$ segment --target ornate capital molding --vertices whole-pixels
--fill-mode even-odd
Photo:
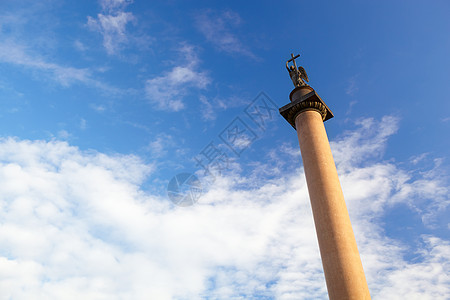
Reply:
[[[331,111],[323,101],[311,87],[311,92],[303,94],[305,91],[298,93],[296,88],[291,93],[290,98],[292,102],[286,105],[279,109],[280,114],[289,122],[295,130],[295,120],[298,115],[303,112],[309,110],[314,110],[321,114],[323,122],[333,117],[333,115]]]
[[[303,112],[308,110],[312,110],[316,111],[320,113],[322,117],[322,119],[324,122],[327,115],[327,110],[325,106],[321,102],[312,100],[307,100],[302,102],[301,102],[294,105],[288,113],[287,116],[290,120],[287,122],[291,123],[291,120],[295,125],[295,120],[298,115]]]

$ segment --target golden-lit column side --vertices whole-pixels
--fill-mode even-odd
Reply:
[[[291,103],[281,108],[280,112],[297,131],[314,219],[328,292],[329,299],[353,299],[357,300],[370,299],[370,296],[364,272],[350,220],[325,128],[323,122],[333,116],[330,110],[311,87],[307,86],[295,87],[290,96]]]

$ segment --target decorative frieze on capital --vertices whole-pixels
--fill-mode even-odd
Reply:
[[[298,114],[307,110],[314,110],[321,114],[323,122],[333,117],[333,113],[313,89],[311,89],[312,91],[304,95],[295,93],[296,88],[290,96],[291,100],[293,99],[295,100],[279,109],[280,114],[289,122],[294,129],[296,129],[295,124],[295,120]]]
[[[310,100],[306,100],[308,101],[303,101],[294,105],[288,113],[286,117],[290,119],[288,121],[289,123],[293,122],[295,125],[295,120],[298,115],[299,114],[305,111],[310,110],[314,110],[320,113],[322,117],[323,122],[324,121],[327,115],[327,110],[325,106],[321,103],[318,101]]]

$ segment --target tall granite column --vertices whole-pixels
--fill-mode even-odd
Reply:
[[[323,122],[334,115],[314,90],[308,85],[296,87],[290,94],[291,103],[281,108],[280,112],[283,116],[297,131],[309,194],[312,208],[329,298],[334,299],[353,299],[358,300],[371,299],[346,205],[338,177],[336,168]]]

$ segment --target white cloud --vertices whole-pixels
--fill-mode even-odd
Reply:
[[[103,37],[103,45],[109,55],[112,55],[118,53],[122,44],[126,44],[128,42],[129,38],[126,31],[126,27],[128,23],[136,20],[132,13],[126,12],[119,12],[114,15],[108,15],[98,14],[96,20],[88,15],[88,20],[87,24],[90,29],[101,33]]]
[[[333,153],[333,155],[339,168],[344,170],[348,167],[350,168],[355,165],[374,158],[381,158],[385,150],[387,138],[397,131],[399,120],[392,116],[386,116],[382,118],[381,122],[377,122],[373,119],[369,118],[358,121],[358,123],[361,127],[359,130],[347,132],[341,139],[330,143]]]
[[[135,156],[113,155],[82,151],[63,142],[25,141],[3,138],[0,142],[0,244],[0,277],[1,299],[142,299],[205,298],[232,299],[261,297],[283,299],[326,299],[326,291],[303,170],[272,179],[258,173],[247,177],[236,173],[218,179],[197,205],[186,208],[172,207],[168,200],[142,191],[140,187],[152,169]],[[408,261],[402,257],[408,246],[385,235],[383,225],[378,220],[388,210],[391,203],[409,203],[411,195],[419,200],[423,192],[427,193],[428,202],[416,202],[419,207],[442,200],[444,185],[435,177],[413,179],[409,173],[393,164],[377,161],[361,165],[361,158],[349,159],[345,156],[368,157],[370,152],[384,148],[387,137],[395,132],[394,121],[384,127],[377,121],[359,124],[360,128],[348,133],[334,145],[341,179],[373,299],[443,299],[450,293],[449,279],[445,273],[450,260],[450,246],[448,241],[431,235],[424,236],[420,261]],[[276,159],[294,159],[288,145],[282,145]],[[354,144],[361,145],[361,149],[350,148]],[[403,193],[414,188],[416,193]]]
[[[153,158],[158,158],[162,157],[166,155],[168,150],[167,148],[175,146],[175,142],[173,140],[172,136],[163,133],[156,135],[155,139],[150,142],[147,148],[151,153]]]
[[[88,49],[86,45],[84,45],[81,41],[77,40],[75,40],[74,43],[74,47],[79,51],[83,52],[87,50]]]
[[[189,88],[205,89],[211,81],[206,72],[202,71],[197,71],[197,66],[199,61],[194,49],[192,46],[184,45],[180,50],[181,54],[185,57],[185,64],[174,67],[163,75],[150,79],[146,81],[146,95],[148,99],[157,105],[156,108],[161,110],[178,111],[184,108],[183,98],[187,92]]]
[[[128,0],[98,0],[102,8],[102,13],[97,14],[96,19],[88,15],[87,27],[93,31],[99,32],[103,37],[103,45],[106,51],[110,55],[118,55],[122,49],[131,43],[133,43],[138,46],[148,47],[147,46],[149,39],[145,36],[138,37],[132,34],[127,28],[128,24],[133,24],[137,22],[137,20],[133,13],[123,11],[127,6],[134,1]]]
[[[236,34],[232,32],[233,29],[239,26],[242,21],[238,14],[229,10],[219,13],[210,10],[206,10],[198,14],[195,19],[197,28],[205,37],[205,38],[220,50],[232,54],[240,54],[255,59],[256,57],[248,48],[247,46],[243,44]]]
[[[89,69],[82,69],[62,66],[54,63],[48,62],[38,56],[28,54],[25,46],[9,41],[5,41],[0,44],[0,61],[47,72],[52,76],[52,78],[64,86],[68,86],[76,82],[88,83],[89,82],[94,82],[91,78],[91,74]]]
[[[422,154],[415,156],[411,157],[411,162],[413,165],[417,165],[418,163],[422,161],[428,156],[429,156],[430,153],[422,153]]]
[[[444,299],[450,295],[450,279],[448,275],[448,271],[450,267],[450,242],[435,237],[423,236],[422,238],[425,244],[422,250],[423,261],[415,263],[408,264],[403,261],[395,263],[396,268],[393,270],[383,270],[380,275],[386,276],[380,285],[384,285],[375,299]]]
[[[99,0],[101,6],[104,11],[113,11],[118,9],[122,9],[133,2],[132,0]]]

